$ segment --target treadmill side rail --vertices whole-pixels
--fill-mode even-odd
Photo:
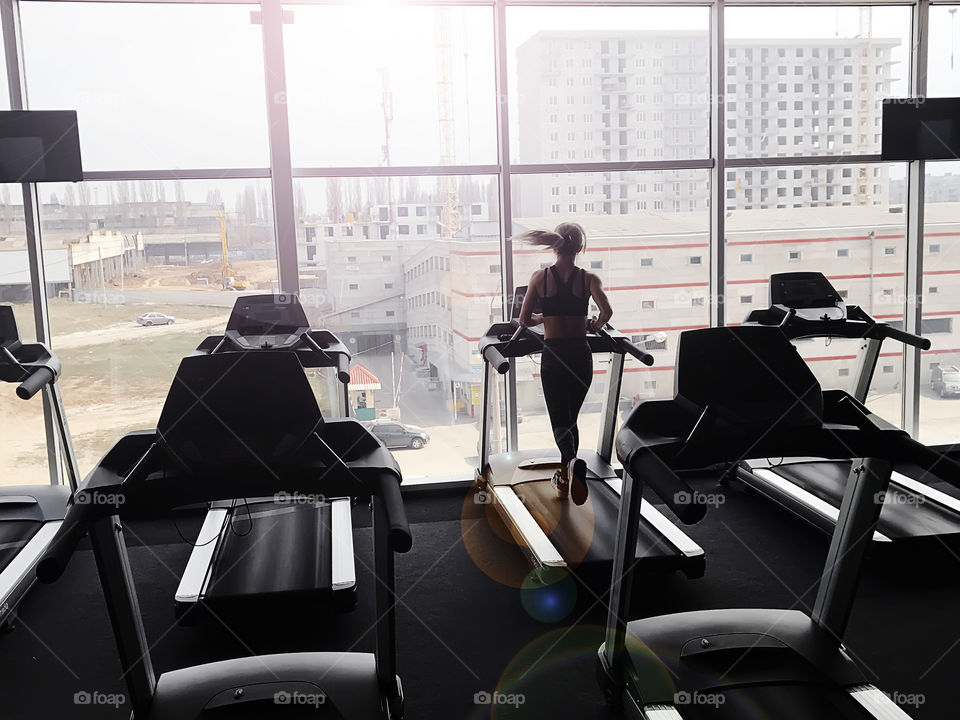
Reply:
[[[911,720],[910,716],[904,711],[885,694],[874,685],[863,685],[850,688],[849,692],[852,697],[878,720]]]
[[[649,705],[644,708],[644,713],[646,720],[684,720],[674,705],[670,705],[657,704],[655,705]]]
[[[496,502],[505,512],[511,523],[511,531],[517,541],[524,544],[529,550],[538,565],[544,567],[566,567],[566,562],[510,486],[494,486],[492,490]]]
[[[352,525],[351,502],[350,498],[338,498],[331,501],[331,585],[334,592],[356,586],[356,574],[354,560],[353,531]]]
[[[682,554],[686,557],[700,557],[704,555],[704,550],[675,524],[649,502],[642,502],[641,507],[641,517],[658,531]],[[622,480],[617,477],[606,479],[606,483],[619,497],[622,487]]]
[[[175,594],[175,601],[180,604],[197,603],[206,591],[215,554],[219,546],[219,539],[229,516],[229,510],[225,508],[215,508],[208,511]]]
[[[62,524],[62,520],[45,522],[0,573],[0,619],[17,604],[20,598],[32,585],[35,578],[30,576],[39,560]]]

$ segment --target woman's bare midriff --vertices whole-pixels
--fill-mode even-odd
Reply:
[[[546,339],[578,338],[586,336],[586,317],[580,316],[553,316],[549,317],[543,317],[544,335]]]

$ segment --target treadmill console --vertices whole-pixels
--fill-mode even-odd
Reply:
[[[267,294],[242,297],[237,300],[226,327],[225,336],[242,348],[282,348],[296,345],[302,335],[310,330],[309,323],[297,296],[293,294]]]
[[[770,294],[770,305],[793,309],[799,317],[812,320],[843,320],[847,314],[846,304],[844,300],[821,272],[792,272],[771,275],[769,284]]]

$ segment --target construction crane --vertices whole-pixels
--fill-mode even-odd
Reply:
[[[383,150],[383,162],[386,167],[391,167],[391,127],[393,120],[393,100],[390,85],[388,68],[380,65],[377,69],[381,76],[381,104],[383,113],[384,127],[385,132]],[[387,185],[387,201],[389,209],[389,233],[391,237],[395,237],[396,218],[392,187],[392,178],[388,175],[386,179]]]
[[[235,290],[239,291],[249,289],[245,280],[237,277],[235,272],[229,262],[228,253],[227,241],[226,218],[221,208],[217,210],[217,215],[220,227],[220,234],[222,250],[221,261],[221,266],[222,288],[225,290]]]
[[[456,151],[454,118],[453,57],[450,26],[450,7],[436,7],[435,17],[437,56],[437,78],[441,165],[454,165],[456,160]],[[453,237],[461,228],[461,217],[456,178],[447,174],[444,178],[444,200],[441,210],[441,228],[443,237]]]
[[[875,97],[875,76],[870,73],[875,64],[872,37],[872,7],[863,5],[859,9],[859,37],[861,41],[860,56],[857,60],[859,82],[861,91],[858,96],[859,108],[856,115],[858,119],[857,136],[857,152],[861,155],[875,154],[876,150],[870,139],[874,133],[873,128],[868,126],[868,121],[873,117],[876,106]],[[869,169],[867,166],[858,166],[857,172],[855,200],[856,204],[862,206],[871,204]]]

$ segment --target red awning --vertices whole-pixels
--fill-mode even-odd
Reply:
[[[360,364],[354,364],[350,370],[350,377],[349,390],[376,390],[381,389],[381,385],[377,376]]]

